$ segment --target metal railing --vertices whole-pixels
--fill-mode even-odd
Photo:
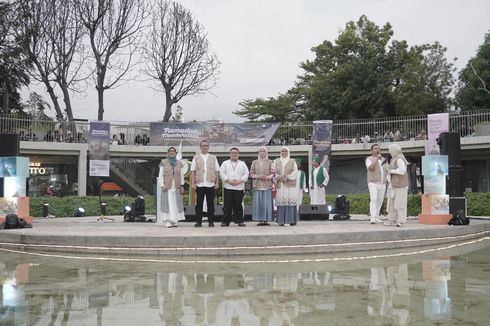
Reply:
[[[426,139],[427,121],[427,115],[409,116],[365,119],[337,120],[333,122],[332,131],[332,143],[349,143],[365,141],[371,142],[396,141]],[[72,123],[5,116],[0,115],[0,133],[19,133],[21,140],[32,141],[44,141],[85,143],[89,138],[89,121],[76,121]],[[473,136],[490,135],[490,109],[485,110],[471,111],[450,114],[450,121],[449,130],[458,132],[463,136]],[[150,135],[150,122],[131,122],[111,121],[110,133],[114,143],[123,144],[142,144],[136,140]],[[295,145],[310,144],[313,131],[312,123],[303,123],[297,124],[284,124],[278,128],[271,141],[273,145],[288,144]]]
[[[155,174],[156,168],[150,164],[151,162],[141,160],[129,159],[112,159],[111,164],[115,167],[128,178],[137,185],[147,191],[147,193],[153,193],[153,184],[155,180],[156,175]]]

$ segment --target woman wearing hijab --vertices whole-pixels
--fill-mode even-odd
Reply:
[[[385,225],[391,225],[401,227],[407,222],[407,205],[408,183],[407,166],[408,162],[404,156],[400,147],[398,144],[392,144],[389,148],[389,152],[392,158],[388,169],[389,180],[388,221]]]
[[[183,163],[181,160],[177,160],[177,150],[173,147],[169,147],[167,154],[167,158],[162,160],[160,166],[158,180],[160,188],[159,205],[157,220],[160,223],[164,223],[166,227],[177,227],[178,220],[185,219],[182,199],[181,195],[184,191],[184,174]]]
[[[325,189],[329,181],[329,176],[326,168],[321,165],[321,159],[319,156],[315,156],[313,160],[313,165],[311,173],[309,182],[310,186],[310,205],[326,205],[325,193]]]
[[[272,179],[273,178],[272,161],[268,157],[268,153],[266,147],[260,147],[259,152],[258,159],[253,161],[250,170],[250,176],[252,179],[253,197],[252,210],[252,220],[260,222],[256,226],[268,226],[270,221],[272,221],[273,217]]]
[[[284,226],[284,224],[289,224],[292,226],[296,225],[299,218],[299,214],[296,207],[297,203],[297,191],[296,187],[297,167],[296,162],[290,158],[290,153],[288,147],[282,147],[280,157],[274,161],[275,180],[277,192],[275,198],[277,209],[277,222],[280,226]]]

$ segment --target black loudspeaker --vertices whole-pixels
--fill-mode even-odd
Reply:
[[[463,186],[464,175],[462,166],[449,166],[448,171],[448,177],[447,186],[446,184],[447,189],[446,193],[450,195],[450,197],[463,197],[464,195],[464,184]]]
[[[440,134],[437,140],[440,150],[440,155],[448,155],[448,166],[457,165],[461,165],[461,151],[460,138],[460,134],[456,132],[444,132]]]
[[[415,194],[416,194],[418,190],[417,183],[417,178],[416,171],[417,167],[415,163],[409,163],[407,168],[409,181],[409,189],[410,193]]]
[[[449,212],[450,214],[454,214],[456,212],[460,211],[460,210],[464,212],[464,216],[466,216],[466,198],[464,197],[450,197],[449,202]]]
[[[5,224],[4,228],[7,229],[17,229],[19,226],[19,219],[17,215],[15,214],[7,214],[5,218]]]
[[[20,144],[19,135],[15,134],[0,134],[0,157],[5,156],[19,156],[19,150]]]
[[[185,221],[188,222],[195,222],[196,220],[195,206],[184,206]],[[214,221],[217,222],[217,221],[221,221],[223,216],[223,206],[221,205],[215,205]],[[247,220],[247,216],[251,220],[251,213],[247,213],[251,211],[251,207],[249,206],[245,206],[244,209],[244,220]],[[203,212],[203,217],[207,216],[207,212]]]
[[[300,220],[328,220],[329,218],[329,213],[328,206],[326,205],[300,205],[299,214],[300,212]]]

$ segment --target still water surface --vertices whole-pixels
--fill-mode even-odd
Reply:
[[[137,262],[102,262],[21,255],[0,251],[0,325],[261,325],[490,325],[490,244],[488,241],[430,254],[381,259],[357,259],[341,263],[296,263],[224,264],[220,265],[168,264]]]

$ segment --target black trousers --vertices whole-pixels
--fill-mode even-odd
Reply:
[[[203,211],[203,207],[204,197],[206,197],[207,205],[207,215],[209,224],[214,222],[214,201],[215,191],[214,187],[197,187],[196,192],[197,196],[195,209],[196,215],[196,223],[202,223]]]
[[[224,188],[224,207],[223,211],[224,215],[223,223],[229,224],[232,216],[235,223],[241,223],[244,221],[243,212],[243,208],[242,203],[244,195],[244,190],[232,190]]]

